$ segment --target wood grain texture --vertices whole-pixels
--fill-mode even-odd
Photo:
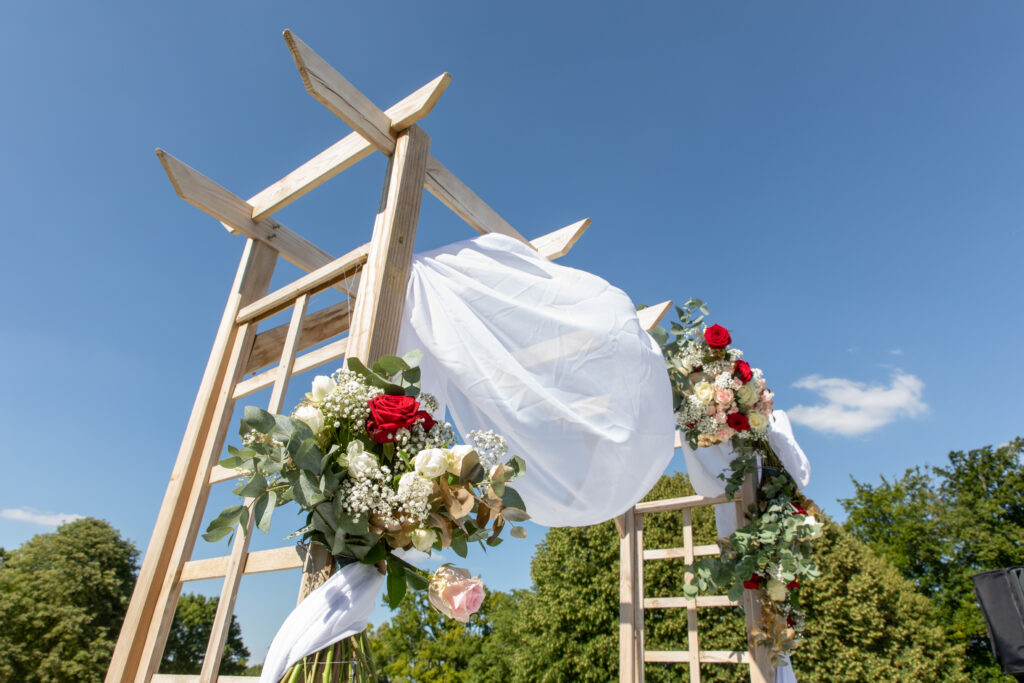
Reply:
[[[177,577],[192,546],[187,541],[188,532],[195,517],[201,518],[203,508],[195,509],[199,502],[205,503],[207,463],[202,450],[210,432],[216,430],[212,414],[218,397],[230,371],[232,351],[240,347],[234,319],[243,305],[262,296],[267,290],[277,256],[275,251],[261,242],[248,240],[225,309],[169,481],[105,680],[109,683],[135,680],[137,676],[146,677],[150,650],[146,649],[149,634],[168,612],[173,615],[177,600]],[[157,627],[158,651],[157,657],[162,656],[163,644]]]
[[[549,260],[554,260],[566,255],[591,225],[591,219],[587,218],[537,238],[530,241],[531,245],[543,256]]]
[[[377,148],[359,132],[353,132],[279,180],[251,198],[248,203],[253,207],[252,219],[257,222],[271,215],[373,153]],[[439,99],[451,80],[451,76],[445,72],[383,113],[391,121],[391,132],[395,134],[416,123],[428,114]]]
[[[307,315],[304,320],[298,350],[302,351],[323,341],[348,331],[353,303],[347,300]],[[250,374],[278,360],[284,343],[288,328],[286,323],[257,334],[252,351],[245,367],[245,374]]]
[[[244,574],[263,573],[286,570],[301,569],[304,559],[304,552],[300,546],[288,546],[268,550],[248,552],[244,568]],[[186,563],[183,569],[180,580],[183,582],[225,577],[229,563],[229,556],[218,557],[192,561]]]

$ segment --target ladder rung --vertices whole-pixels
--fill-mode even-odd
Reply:
[[[748,664],[750,660],[749,652],[743,651],[707,650],[698,652],[699,663],[723,663]],[[689,651],[656,651],[646,650],[644,654],[644,661],[654,663],[687,663],[691,661]]]
[[[292,370],[292,376],[297,375],[345,356],[347,347],[347,338],[331,343],[302,355],[296,358]],[[270,386],[274,383],[279,369],[275,367],[236,384],[233,394],[233,399],[238,399]]]
[[[302,351],[333,337],[348,331],[354,301],[347,300],[308,315],[304,318],[298,351]],[[249,374],[278,361],[286,338],[288,325],[284,324],[257,334],[244,373]]]
[[[642,558],[646,561],[655,560],[685,558],[687,548],[669,548],[667,549],[656,549],[644,550]],[[698,545],[693,547],[693,554],[695,557],[706,556],[712,556],[720,554],[720,547],[714,544],[708,545]]]
[[[200,674],[154,674],[151,679],[152,683],[200,683],[201,679]],[[218,675],[217,678],[218,683],[247,683],[258,681],[260,677],[223,675]]]
[[[642,514],[680,510],[688,508],[702,507],[717,504],[730,502],[730,500],[724,495],[714,497],[700,496],[690,496],[640,503],[635,506],[635,512]]]
[[[251,552],[247,555],[243,574],[251,574],[302,568],[304,560],[297,546],[288,546],[275,549]],[[219,557],[186,562],[183,568],[180,581],[182,582],[224,577],[228,568],[230,556]]]
[[[338,280],[354,275],[367,261],[370,244],[367,243],[258,300],[242,309],[236,319],[236,323],[240,324],[254,320],[264,318],[286,307],[299,296],[305,293],[314,293]]]

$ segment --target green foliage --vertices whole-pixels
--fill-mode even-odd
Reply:
[[[966,648],[967,665],[974,681],[1008,680],[993,661],[981,612],[976,603],[971,576],[981,571],[1024,564],[1024,439],[1019,438],[1004,446],[949,453],[949,467],[912,468],[892,483],[884,479],[877,486],[856,482],[855,496],[842,502],[848,513],[846,528],[888,559],[937,606],[949,642]]]
[[[392,683],[461,683],[476,680],[471,662],[480,657],[483,644],[493,631],[490,615],[511,599],[506,593],[488,593],[480,611],[472,616],[468,625],[449,619],[430,606],[426,593],[414,592],[401,606],[390,622],[380,626],[371,635],[372,654],[382,674],[381,678]],[[489,680],[507,680],[499,677]]]
[[[103,680],[135,581],[137,550],[105,521],[87,518],[63,524],[54,533],[38,534],[15,550],[4,553],[5,559],[0,565],[0,680],[34,682]]]
[[[160,673],[195,674],[200,673],[220,598],[209,598],[194,594],[184,594],[179,599],[160,667]],[[220,674],[244,674],[247,670],[247,660],[249,653],[242,641],[240,627],[232,614],[224,653],[219,670]]]

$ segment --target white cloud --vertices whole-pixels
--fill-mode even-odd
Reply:
[[[65,523],[79,519],[84,516],[71,513],[43,513],[28,509],[22,508],[16,509],[6,509],[0,510],[0,518],[31,523],[42,526],[55,527]]]
[[[892,376],[889,386],[872,385],[841,378],[825,378],[814,374],[794,382],[795,387],[817,391],[827,403],[814,406],[799,405],[786,412],[793,421],[819,431],[835,433],[844,436],[855,436],[868,433],[900,418],[915,417],[925,412],[928,407],[921,399],[924,383],[914,375],[896,371]]]
[[[897,348],[896,349],[892,349],[888,352],[893,355],[902,355],[904,350]]]

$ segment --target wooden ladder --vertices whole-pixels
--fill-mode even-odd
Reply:
[[[416,124],[428,114],[451,80],[445,73],[385,111],[380,109],[290,31],[283,35],[308,92],[355,131],[250,199],[242,199],[160,149],[156,152],[178,195],[247,239],[236,275],[106,677],[106,682],[216,681],[241,579],[251,573],[303,569],[300,600],[330,574],[331,557],[316,547],[308,556],[294,546],[250,553],[248,533],[237,533],[229,556],[191,561],[211,486],[236,478],[234,472],[218,466],[237,399],[273,386],[268,411],[281,412],[290,377],[349,356],[367,363],[396,350],[423,189],[428,191],[480,233],[498,232],[523,241],[551,260],[566,254],[591,223],[588,218],[529,242],[430,154],[430,137]],[[390,158],[371,241],[336,259],[271,218],[274,213],[377,150]],[[181,589],[185,582],[213,578],[225,579],[201,674],[194,676],[162,676],[157,673]],[[272,275],[279,255],[308,272],[297,280],[268,294]],[[332,287],[348,296],[340,303],[310,313],[310,298]],[[261,322],[290,308],[290,323],[260,331]]]

